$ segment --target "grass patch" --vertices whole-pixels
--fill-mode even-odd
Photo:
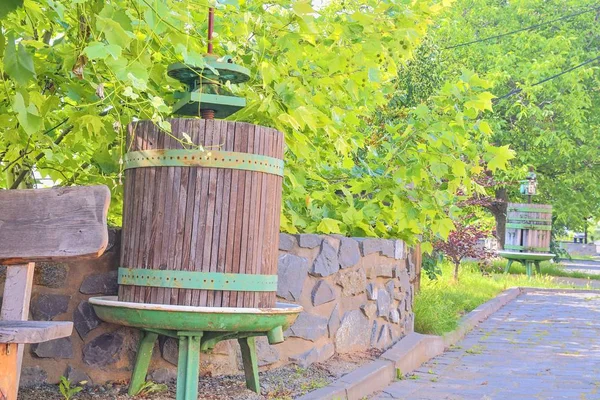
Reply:
[[[524,267],[520,275],[507,275],[495,273],[487,276],[482,275],[476,263],[467,263],[461,265],[458,284],[452,281],[452,267],[448,264],[442,265],[443,274],[434,280],[430,280],[424,273],[421,278],[421,291],[416,295],[414,308],[415,316],[415,331],[420,333],[441,335],[456,329],[461,317],[510,287],[523,286],[545,288],[572,288],[572,285],[554,283],[552,276],[546,275],[549,270],[542,266],[542,275],[534,275],[530,280],[524,273]],[[519,266],[512,265],[511,272],[519,273]],[[570,275],[556,275],[575,277]]]

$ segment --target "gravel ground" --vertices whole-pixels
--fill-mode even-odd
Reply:
[[[262,391],[261,396],[246,389],[243,375],[211,377],[201,377],[199,387],[199,399],[206,400],[226,399],[239,400],[252,400],[275,399],[286,400],[296,398],[313,390],[323,387],[347,373],[376,358],[382,353],[377,350],[344,355],[337,355],[324,363],[314,364],[305,369],[290,365],[260,373],[260,380]],[[72,398],[76,400],[120,400],[128,399],[127,390],[127,385],[121,382],[86,387]],[[63,400],[57,385],[46,384],[38,387],[20,389],[18,400]],[[167,385],[167,391],[137,396],[152,400],[175,399],[175,383]]]

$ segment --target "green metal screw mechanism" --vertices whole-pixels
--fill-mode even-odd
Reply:
[[[222,119],[242,109],[246,104],[245,99],[231,94],[225,87],[225,83],[237,84],[245,82],[249,79],[249,70],[233,63],[230,56],[219,57],[213,54],[209,54],[204,57],[204,66],[196,66],[177,63],[169,66],[167,74],[171,77],[178,80],[187,86],[187,92],[176,92],[175,95],[178,100],[173,109],[174,114],[193,116],[201,116],[206,119],[218,118]]]

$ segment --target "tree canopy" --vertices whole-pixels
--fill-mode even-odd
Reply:
[[[491,0],[458,0],[444,14],[433,34],[441,55],[439,68],[447,79],[460,74],[463,68],[475,70],[491,83],[494,96],[494,113],[487,117],[493,129],[492,142],[497,146],[510,145],[517,157],[512,161],[512,173],[498,179],[510,182],[507,195],[502,191],[497,192],[504,200],[525,201],[516,191],[519,186],[513,182],[519,175],[522,179],[528,166],[533,166],[538,174],[540,196],[535,201],[554,205],[555,225],[579,229],[584,225],[584,217],[600,215],[600,186],[595,183],[600,179],[599,90],[598,58],[600,54],[600,39],[599,10],[596,3],[577,0],[525,0],[516,2]]]
[[[3,89],[0,93],[0,125],[4,133],[0,138],[0,187],[11,188],[32,184],[32,171],[48,176],[57,185],[105,183],[113,190],[111,215],[115,223],[119,223],[123,154],[127,151],[124,136],[127,124],[136,119],[151,119],[168,134],[173,91],[181,85],[166,76],[167,65],[177,61],[201,66],[206,46],[206,18],[209,6],[217,6],[215,53],[232,55],[235,61],[251,69],[251,81],[233,90],[248,99],[248,107],[232,118],[275,127],[285,133],[287,146],[282,229],[289,232],[305,231],[404,238],[410,240],[428,228],[445,236],[453,226],[448,213],[459,194],[478,188],[471,178],[486,164],[492,170],[503,169],[512,155],[506,146],[491,145],[492,123],[487,121],[493,97],[487,90],[490,84],[467,70],[433,91],[426,101],[397,105],[394,95],[403,81],[397,75],[412,68],[407,64],[442,11],[450,5],[450,1],[331,1],[316,10],[308,0],[185,2],[174,0],[47,0],[41,1],[25,0],[22,6],[3,17],[0,44]]]

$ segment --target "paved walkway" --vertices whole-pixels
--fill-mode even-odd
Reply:
[[[600,399],[600,293],[566,293],[532,292],[520,296],[497,312],[466,336],[457,346],[422,366],[414,375],[394,383],[372,399],[500,399]]]
[[[592,275],[600,274],[600,260],[580,260],[572,259],[574,260],[561,259],[560,263],[566,271],[580,272]]]

